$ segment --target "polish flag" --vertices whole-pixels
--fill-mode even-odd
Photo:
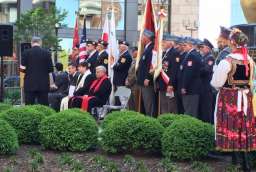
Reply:
[[[103,28],[102,39],[104,42],[108,42],[109,40],[109,14],[107,13],[105,17],[105,20]]]

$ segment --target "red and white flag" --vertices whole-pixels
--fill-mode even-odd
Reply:
[[[110,14],[106,13],[105,20],[103,28],[102,39],[104,42],[109,42],[109,15]]]
[[[155,43],[153,51],[152,63],[152,67],[154,71],[154,80],[156,80],[159,75],[160,73],[161,75],[166,84],[168,84],[170,79],[169,78],[167,74],[162,70],[162,56],[163,52],[162,47],[163,34],[164,22],[167,15],[164,10],[165,9],[161,9],[159,13],[158,12],[159,22],[158,27],[156,33],[155,39]]]
[[[145,7],[144,14],[142,21],[142,23],[140,31],[140,37],[138,45],[138,54],[136,64],[136,71],[138,68],[140,59],[142,54],[144,50],[144,46],[146,46],[142,44],[142,39],[143,33],[145,29],[150,31],[154,33],[155,35],[157,34],[156,31],[157,28],[156,23],[156,19],[154,10],[153,5],[151,0],[147,0],[146,3]],[[155,58],[152,57],[152,65],[150,66],[154,67],[153,66],[156,62]]]

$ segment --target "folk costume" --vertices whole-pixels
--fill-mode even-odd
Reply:
[[[251,151],[256,150],[256,135],[255,118],[253,102],[253,95],[255,88],[252,81],[255,77],[254,70],[254,62],[248,54],[247,52],[246,43],[248,40],[247,36],[239,30],[234,29],[230,35],[231,43],[234,47],[232,53],[228,55],[225,59],[220,62],[215,71],[211,82],[212,86],[220,90],[217,96],[217,100],[215,112],[215,137],[217,150],[231,152],[243,152],[243,167],[245,171],[250,171],[246,153]],[[235,161],[236,153],[233,153],[233,162]]]

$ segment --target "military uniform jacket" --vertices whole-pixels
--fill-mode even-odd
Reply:
[[[231,50],[228,46],[226,47],[221,51],[220,52],[218,55],[218,57],[216,59],[216,65],[218,65],[219,64],[221,60],[225,59],[227,56],[228,55],[231,53]]]
[[[90,54],[87,60],[86,60],[89,66],[90,70],[94,75],[96,71],[95,70],[96,66],[97,68],[97,63],[98,51],[94,51],[94,52],[91,53],[93,54]]]
[[[176,50],[177,49],[172,48],[168,50],[163,54],[162,65],[163,71],[167,74],[170,80],[169,81],[169,82],[167,86],[160,74],[157,80],[159,90],[164,91],[166,91],[168,85],[172,86],[176,89],[177,87],[177,74],[179,67],[179,66],[181,62],[181,58],[179,54]]]
[[[180,66],[181,74],[181,88],[185,89],[188,95],[189,95],[200,94],[201,84],[200,72],[202,67],[201,56],[195,49],[194,49],[187,53],[187,54],[185,58]]]
[[[128,75],[128,72],[132,62],[132,58],[128,51],[127,51],[120,55],[120,56],[117,62],[113,67],[114,74],[113,79],[113,84],[116,86],[125,86],[125,81]]]
[[[24,90],[27,91],[49,91],[49,73],[53,72],[53,66],[50,52],[37,46],[35,46],[30,49],[26,50],[22,55],[21,62],[21,66],[25,71],[24,86]]]
[[[184,63],[184,61],[187,53],[185,52],[180,52],[179,54],[181,62],[180,60],[180,62],[177,70],[176,81],[177,87],[177,89],[179,92],[182,86],[182,74],[183,70],[180,70],[184,67],[182,66]]]
[[[104,49],[104,51],[98,54],[97,62],[97,66],[104,66],[108,71],[108,54]]]
[[[213,70],[213,66],[215,61],[214,57],[212,53],[209,53],[204,56],[203,55],[202,62],[202,66],[203,64],[201,71],[201,76],[202,84],[203,86],[209,88],[207,89],[211,89],[212,88],[210,84],[211,78],[212,80]]]
[[[139,65],[137,71],[137,82],[139,86],[144,86],[144,82],[147,78],[150,82],[149,85],[153,85],[153,77],[150,73],[150,69],[152,60],[152,51],[154,47],[154,44],[152,43],[150,43],[145,49],[142,55],[142,56],[139,61]]]

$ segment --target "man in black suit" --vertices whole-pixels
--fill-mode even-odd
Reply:
[[[213,123],[214,121],[213,122],[214,95],[213,88],[210,83],[210,82],[212,79],[213,72],[213,68],[215,61],[212,51],[214,47],[210,42],[209,40],[205,39],[204,39],[200,46],[200,51],[203,56],[202,58],[202,62],[203,66],[201,70],[201,74],[202,86],[200,97],[199,109],[200,119],[205,122]]]
[[[163,48],[162,69],[158,78],[157,79],[157,87],[159,91],[159,96],[158,103],[160,107],[159,108],[159,114],[170,113],[177,113],[177,107],[176,100],[174,96],[174,89],[175,91],[177,87],[176,78],[177,74],[177,70],[179,66],[180,60],[179,54],[175,48],[174,47],[176,39],[176,37],[169,34],[165,34],[164,33],[162,46]]]
[[[143,102],[146,115],[152,116],[155,114],[156,110],[155,105],[156,105],[154,88],[153,83],[153,73],[150,72],[151,68],[152,60],[152,51],[154,47],[153,41],[154,39],[154,33],[150,31],[145,29],[143,33],[142,41],[144,46],[144,51],[139,61],[139,65],[137,71],[137,81],[139,88],[140,86],[141,94],[141,101]]]
[[[92,73],[95,74],[95,69],[97,65],[97,63],[98,51],[96,50],[97,42],[89,40],[86,43],[86,47],[87,51],[89,54],[88,58],[86,59],[86,63],[87,62]]]
[[[48,98],[50,107],[51,107],[57,111],[59,110],[61,99],[66,96],[67,96],[67,92],[69,84],[68,75],[66,72],[63,72],[63,65],[60,63],[56,63],[55,67],[57,71],[55,72],[54,73],[54,83],[53,88],[52,86],[49,95],[48,93]]]
[[[50,52],[46,50],[41,48],[42,43],[41,38],[37,37],[33,37],[31,42],[32,48],[24,51],[22,55],[20,69],[22,70],[20,71],[25,73],[24,83],[25,103],[26,105],[38,103],[44,105],[48,105],[48,94],[50,86],[49,74],[53,72],[53,66]]]
[[[99,40],[97,44],[97,51],[99,52],[98,54],[97,61],[97,65],[95,66],[104,66],[108,71],[108,54],[106,50],[108,45],[108,43],[102,40]]]
[[[199,117],[198,116],[199,98],[201,86],[202,82],[201,83],[200,73],[202,66],[201,57],[200,53],[195,50],[194,46],[195,42],[193,38],[188,38],[186,39],[185,40],[185,50],[187,53],[180,67],[181,73],[181,90],[183,104],[185,112],[185,114],[190,115],[195,117]]]

